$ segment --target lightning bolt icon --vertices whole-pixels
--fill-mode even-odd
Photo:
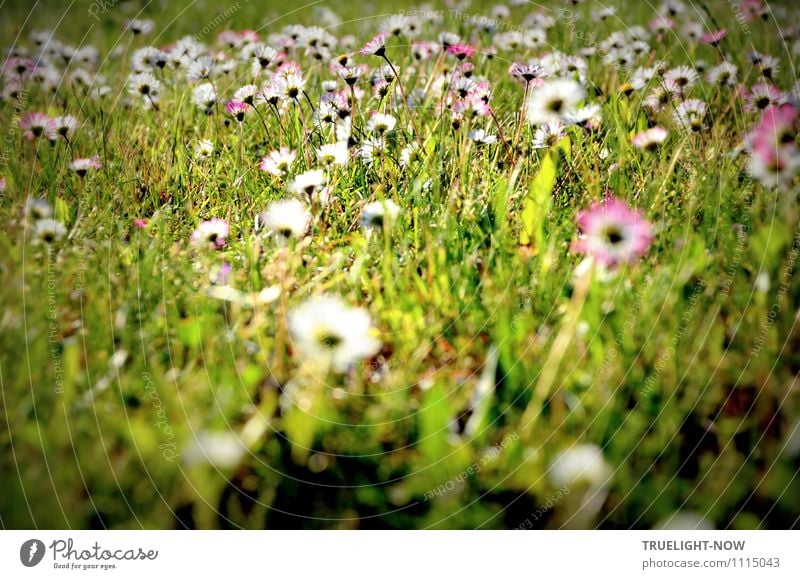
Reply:
[[[31,544],[29,552],[29,562],[31,562],[34,556],[38,550],[38,544],[35,542]]]

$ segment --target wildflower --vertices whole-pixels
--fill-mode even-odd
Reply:
[[[668,134],[667,130],[661,127],[654,127],[640,132],[633,137],[632,142],[635,147],[650,152],[655,151],[666,139]]]
[[[401,150],[399,161],[401,167],[407,167],[413,162],[422,159],[422,150],[418,142],[412,141]]]
[[[32,222],[42,219],[50,218],[53,214],[53,207],[45,198],[29,197],[26,202],[24,212],[26,219]]]
[[[294,346],[301,357],[312,360],[322,360],[330,364],[333,369],[341,372],[346,371],[355,361],[376,355],[380,348],[380,342],[373,337],[374,331],[369,314],[363,309],[349,307],[337,297],[322,296],[310,299],[298,307],[289,312],[288,323]]]
[[[688,66],[680,66],[669,70],[664,75],[664,80],[667,82],[672,81],[678,86],[681,91],[692,86],[697,82],[698,76],[697,71]]]
[[[401,210],[399,206],[391,200],[387,200],[377,201],[366,204],[362,210],[360,218],[360,225],[364,228],[370,230],[378,230],[388,226],[397,219]]]
[[[69,141],[79,126],[77,119],[71,115],[54,117],[52,120],[52,128],[54,136],[59,136]]]
[[[325,174],[322,170],[316,169],[307,171],[296,176],[289,186],[289,191],[298,194],[304,194],[310,197],[325,185],[327,178]]]
[[[573,80],[563,79],[556,79],[547,81],[531,90],[528,97],[527,114],[527,119],[529,123],[536,125],[552,122],[561,122],[565,116],[574,111],[585,96],[585,90],[580,84]]]
[[[719,30],[707,32],[703,34],[700,38],[702,42],[708,44],[712,46],[716,46],[718,44],[726,37],[727,33],[726,29],[719,29]]]
[[[365,164],[370,165],[383,158],[386,153],[386,142],[381,138],[369,137],[362,142],[359,151],[359,155],[361,159]]]
[[[197,85],[193,90],[191,99],[193,103],[207,114],[211,113],[218,100],[217,92],[213,84],[209,82],[205,82]]]
[[[201,140],[195,145],[194,150],[195,158],[199,160],[203,160],[209,158],[213,153],[214,149],[214,145],[212,141],[208,140]]]
[[[138,229],[146,229],[149,223],[148,219],[138,218],[133,220],[133,225]]]
[[[85,177],[89,170],[95,170],[101,168],[102,164],[96,155],[90,158],[79,158],[72,161],[68,167],[73,171],[81,178]]]
[[[7,178],[5,177],[0,177],[0,193],[4,193],[6,191],[7,187]]]
[[[231,115],[236,119],[238,123],[242,123],[247,112],[249,107],[244,103],[240,101],[234,100],[229,100],[226,105],[226,109],[227,113]]]
[[[387,35],[383,31],[374,37],[364,45],[364,47],[358,52],[363,56],[368,56],[372,55],[381,57],[385,56],[385,43]]]
[[[307,231],[311,216],[305,205],[297,199],[288,199],[274,202],[273,202],[260,217],[261,222],[268,231],[284,239],[300,237]]]
[[[564,127],[561,123],[556,122],[554,123],[547,123],[539,126],[534,133],[531,146],[535,149],[551,148],[559,142],[566,134]]]
[[[513,63],[509,69],[509,73],[514,77],[522,80],[526,83],[529,83],[542,76],[544,72],[542,68],[536,65],[526,65],[518,63]]]
[[[706,75],[706,79],[709,83],[721,86],[735,86],[737,81],[737,76],[738,68],[730,62],[725,61],[720,64],[710,69]]]
[[[601,449],[593,444],[580,444],[560,452],[551,464],[548,473],[553,483],[558,486],[570,488],[579,487],[597,488],[602,487],[607,483],[611,473],[611,469],[604,457]]]
[[[128,89],[131,94],[144,97],[150,99],[157,99],[160,87],[160,83],[150,72],[142,72],[140,73],[134,73],[129,76],[128,85]]]
[[[290,73],[282,75],[278,77],[276,89],[281,96],[287,100],[292,100],[296,101],[303,91],[305,86],[305,81],[302,75],[291,71]]]
[[[191,235],[190,240],[193,246],[200,248],[208,248],[217,249],[223,247],[226,243],[226,239],[229,233],[229,226],[226,221],[218,218],[215,218],[210,220],[202,222]]]
[[[23,132],[23,135],[26,140],[34,140],[44,136],[51,140],[55,140],[54,126],[51,118],[44,114],[38,113],[28,113],[23,116],[20,122],[20,128]]]
[[[153,21],[146,19],[131,19],[125,22],[125,30],[129,30],[135,35],[146,35],[151,33],[154,28],[154,24]]]
[[[479,145],[486,145],[495,144],[497,137],[494,135],[489,133],[481,128],[471,130],[468,134],[468,138],[474,142]]]
[[[749,92],[744,93],[744,102],[745,100],[744,111],[751,112],[762,111],[771,106],[779,106],[787,102],[787,98],[786,94],[773,84],[766,82],[761,82],[754,85]]]
[[[67,233],[66,229],[62,223],[54,219],[48,217],[37,220],[34,225],[32,234],[35,243],[42,242],[49,244],[57,241],[63,238]]]
[[[581,231],[580,237],[573,245],[574,250],[592,256],[602,265],[611,266],[631,262],[647,251],[653,239],[651,224],[643,218],[640,213],[631,209],[622,201],[612,197],[601,202],[592,204],[590,208],[578,214],[577,223]]]
[[[187,79],[191,81],[198,81],[208,79],[212,76],[214,70],[215,62],[213,58],[209,56],[200,56],[188,65],[186,72]]]
[[[380,113],[376,113],[372,115],[367,124],[367,130],[377,133],[381,136],[393,130],[396,125],[396,118],[390,115]]]
[[[346,141],[339,141],[336,143],[322,145],[317,151],[317,157],[322,164],[328,167],[335,165],[345,165],[349,158],[349,153]]]
[[[707,113],[707,106],[705,102],[697,99],[689,99],[682,102],[675,108],[674,115],[675,122],[684,128],[697,132],[705,127],[704,119]]]
[[[296,157],[296,153],[283,146],[280,150],[272,151],[266,156],[262,158],[259,166],[260,170],[265,171],[277,177],[282,177],[287,174]]]
[[[462,43],[449,45],[446,49],[446,52],[454,56],[459,60],[469,59],[473,56],[475,52],[474,48],[467,44],[463,44]]]
[[[253,107],[256,95],[258,91],[258,87],[252,84],[248,84],[243,86],[236,90],[233,96],[232,100],[242,102]]]

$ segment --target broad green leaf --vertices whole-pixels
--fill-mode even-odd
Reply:
[[[544,223],[552,202],[551,195],[556,180],[557,170],[557,165],[554,151],[550,151],[543,158],[538,172],[532,181],[528,194],[524,201],[522,213],[522,228],[520,234],[520,244],[527,245],[534,243],[536,247],[541,247],[544,239]]]

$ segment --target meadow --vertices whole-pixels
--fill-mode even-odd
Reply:
[[[797,116],[799,101],[800,14],[790,2],[665,0],[661,2],[583,1],[311,2],[105,0],[29,3],[0,1],[2,159],[0,165],[0,524],[1,528],[146,529],[323,529],[796,528],[800,525],[800,308]]]

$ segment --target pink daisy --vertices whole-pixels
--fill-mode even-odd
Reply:
[[[358,52],[363,56],[368,56],[372,55],[382,57],[385,55],[385,43],[387,34],[382,32],[378,34],[364,45],[364,47]]]
[[[23,132],[23,135],[26,140],[34,140],[45,135],[49,140],[56,140],[55,129],[52,119],[43,113],[35,112],[25,114],[20,121],[20,128]]]
[[[469,45],[460,43],[450,45],[446,48],[446,52],[454,56],[460,60],[468,59],[472,57],[475,53],[475,49]]]
[[[243,102],[235,100],[230,100],[226,105],[226,110],[230,115],[234,116],[239,123],[243,121],[248,109],[248,105]]]
[[[573,250],[592,256],[600,263],[606,266],[613,266],[631,262],[647,251],[653,239],[651,224],[637,211],[632,210],[624,201],[611,197],[599,203],[593,203],[589,209],[579,213],[577,223],[581,231],[580,238],[573,243]]]
[[[719,29],[721,30],[707,32],[701,35],[701,42],[714,46],[716,46],[720,41],[726,37],[727,33],[726,29]]]

